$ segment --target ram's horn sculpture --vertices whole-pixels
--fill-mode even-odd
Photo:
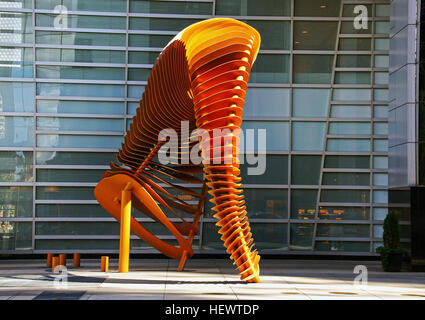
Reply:
[[[260,36],[255,29],[237,20],[225,18],[217,18],[196,23],[184,29],[172,39],[160,54],[154,65],[138,108],[116,158],[122,167],[113,163],[95,189],[95,196],[102,207],[121,223],[123,191],[127,192],[131,206],[167,228],[176,238],[178,245],[167,242],[155,236],[132,216],[128,222],[133,233],[169,257],[180,261],[179,270],[183,269],[187,258],[193,255],[192,242],[198,231],[199,220],[203,213],[207,190],[210,195],[222,240],[227,251],[239,271],[241,279],[247,282],[259,282],[259,263],[260,257],[255,249],[247,214],[241,182],[239,164],[239,134],[250,71],[259,50]],[[186,143],[182,143],[183,128],[195,133],[195,139],[188,139]],[[164,129],[176,131],[177,139],[164,139]],[[200,149],[201,163],[193,163],[191,155],[200,153],[194,148]],[[168,164],[161,161],[162,154],[172,161]],[[177,150],[171,156],[169,150]]]

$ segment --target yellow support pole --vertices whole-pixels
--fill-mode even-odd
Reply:
[[[131,188],[131,184],[129,183],[122,192],[121,199],[121,213],[120,238],[119,261],[119,273],[125,273],[129,271],[129,262],[130,240],[130,232],[131,210],[131,194],[132,196]]]

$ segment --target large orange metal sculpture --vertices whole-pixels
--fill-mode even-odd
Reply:
[[[95,195],[100,204],[121,223],[120,260],[120,271],[128,272],[129,230],[169,257],[180,260],[179,270],[183,269],[187,258],[193,256],[192,241],[198,230],[198,224],[202,214],[207,191],[211,194],[220,234],[228,253],[237,266],[242,280],[249,282],[259,282],[259,254],[253,248],[254,244],[247,216],[239,169],[239,135],[249,75],[260,45],[260,35],[255,29],[235,19],[222,18],[207,20],[191,25],[179,33],[165,48],[159,56],[152,70],[139,107],[116,158],[123,167],[111,163],[111,170],[107,171],[95,190]],[[175,129],[180,139],[183,133],[181,127],[183,121],[188,121],[189,131],[198,130],[202,160],[202,166],[191,163],[183,164],[181,160],[189,157],[197,141],[182,144],[175,141],[165,141],[158,138],[161,131],[166,128]],[[175,246],[160,239],[149,232],[131,214],[131,205],[154,220],[162,224],[175,236],[179,246]],[[165,165],[158,161],[158,153],[165,143],[178,149],[173,164]],[[178,181],[187,184],[203,184],[202,192],[174,183]],[[212,133],[219,128],[224,134],[214,137]],[[197,205],[186,203],[186,199],[197,199]],[[172,222],[168,217],[177,217],[181,222]],[[182,215],[194,216],[189,223]],[[205,172],[205,181],[198,176]],[[161,184],[167,185],[172,188],[163,188]]]

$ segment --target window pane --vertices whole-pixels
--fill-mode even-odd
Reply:
[[[37,61],[42,61],[73,62],[82,62],[105,63],[125,63],[125,51],[105,50],[91,50],[69,49],[51,49],[37,48],[36,53]]]
[[[370,51],[371,49],[371,39],[369,38],[341,38],[340,41],[339,46],[339,50],[346,51]]]
[[[337,62],[337,67],[370,67],[371,65],[371,56],[369,55],[338,55]]]
[[[374,143],[374,151],[379,152],[387,152],[388,150],[388,140],[376,140],[375,138]]]
[[[258,138],[258,130],[265,129],[267,137],[266,144],[267,150],[289,150],[289,123],[280,121],[267,122],[253,121],[244,121],[241,127],[246,137],[246,129],[256,130],[254,136]],[[272,137],[277,137],[277,135],[281,139],[272,139]],[[255,150],[259,150],[256,142]],[[259,149],[264,151],[264,148]]]
[[[324,174],[323,172],[323,177],[322,184],[325,185],[368,185],[366,186],[370,185],[370,178],[369,173],[335,173],[325,172]]]
[[[291,170],[292,172],[291,180],[291,184],[296,185],[318,185],[320,176],[321,164],[322,157],[318,156],[308,155],[310,156],[293,155],[292,158]]]
[[[0,2],[0,8],[32,8],[32,0],[3,0],[1,1]]]
[[[78,204],[36,204],[36,217],[68,217],[72,218],[77,217],[104,217],[108,218],[111,217],[109,213],[103,209],[100,205]]]
[[[374,100],[377,101],[382,101],[387,102],[388,100],[388,95],[389,93],[387,89],[374,89]]]
[[[68,135],[57,135],[37,134],[37,146],[39,147],[54,148],[52,147],[65,148],[99,148],[118,149],[123,141],[123,136],[108,136]]]
[[[12,43],[16,44],[25,43],[32,43],[33,39],[33,32],[32,13],[8,13],[2,12],[0,15],[0,42],[7,43]]]
[[[39,200],[95,200],[93,189],[94,191],[94,187],[65,187],[49,186],[47,187],[36,187],[36,198]]]
[[[370,244],[369,242],[343,241],[318,241],[316,242],[315,243],[315,250],[320,251],[332,251],[355,252],[360,252],[362,253],[371,251],[370,250]]]
[[[374,74],[375,78],[374,80],[374,84],[383,85],[388,85],[389,83],[389,74],[385,72],[375,72]]]
[[[128,63],[133,64],[154,64],[159,54],[158,52],[139,52],[132,51],[128,52]]]
[[[130,12],[141,13],[158,13],[189,14],[193,14],[212,15],[212,3],[181,2],[159,1],[140,1],[130,0]]]
[[[117,223],[109,222],[37,222],[35,228],[36,235],[119,235],[120,225]]]
[[[0,242],[0,250],[32,250],[32,222],[20,222],[4,221],[0,221],[0,235],[1,233]]]
[[[51,151],[37,151],[36,162],[40,165],[109,165],[109,163],[115,159],[115,155],[113,153],[93,152],[73,152]]]
[[[376,203],[388,203],[388,192],[386,191],[373,191],[373,202]]]
[[[62,5],[68,8],[68,10],[83,11],[90,11],[113,12],[126,12],[126,0],[102,0],[104,1],[92,0],[77,1],[73,0],[36,0],[35,5],[37,9],[48,9],[52,10],[58,5]]]
[[[245,188],[244,191],[245,199],[248,212],[249,219],[283,219],[288,217],[287,211],[288,209],[288,191],[285,189],[257,189]]]
[[[371,29],[369,26],[369,24],[367,28],[356,28],[353,21],[343,21],[341,24],[341,34],[369,34],[371,33]]]
[[[128,80],[137,81],[147,81],[151,72],[151,69],[135,68],[128,68]]]
[[[1,151],[0,154],[0,182],[29,182],[33,181],[33,152],[13,151]]]
[[[371,100],[371,91],[367,89],[334,89],[333,94],[333,100],[340,101],[367,101]]]
[[[103,33],[93,33],[71,32],[61,31],[63,32],[53,31],[36,31],[36,44],[54,44],[69,45],[102,46],[125,46],[126,38],[125,34]]]
[[[142,97],[143,91],[144,93],[145,87],[143,86],[137,86],[129,85],[128,88],[128,97],[141,99]]]
[[[81,101],[71,101],[49,100],[37,100],[37,112],[42,113],[60,113],[83,114],[117,114],[122,115],[124,112],[124,102],[115,102]]]
[[[370,123],[362,122],[331,122],[329,125],[329,134],[342,135],[360,135],[371,134],[371,127]]]
[[[36,70],[38,78],[63,79],[78,79],[101,80],[125,80],[125,69],[123,68],[81,67],[57,66],[37,66]]]
[[[260,2],[256,0],[238,1],[240,0],[216,0],[216,14],[219,15],[253,16],[289,16],[291,13],[291,0],[264,0]]]
[[[90,97],[124,97],[125,93],[124,86],[122,85],[108,85],[86,84],[75,84],[43,83],[37,83],[37,95],[44,96],[67,96]]]
[[[323,1],[311,0],[298,0],[294,1],[295,9],[295,16],[299,16],[312,17],[316,16],[327,17],[335,17],[339,16],[340,6],[341,0],[327,0]]]
[[[174,36],[172,35],[143,35],[129,34],[128,36],[129,46],[132,47],[142,47],[161,48],[165,47]]]
[[[15,82],[0,82],[0,107],[3,112],[34,112],[34,104],[35,88],[33,83]]]
[[[317,236],[324,237],[370,237],[370,226],[361,224],[355,225],[357,224],[317,224]]]
[[[358,8],[356,11],[355,8],[359,6],[356,4],[344,4],[343,11],[343,16],[346,17],[355,17],[362,13],[363,14],[367,14],[368,17],[372,17],[372,6],[368,4],[363,4],[361,5],[365,6],[367,11],[361,10],[359,10],[363,8]]]
[[[255,28],[259,32],[261,36],[261,42],[260,49],[269,50],[290,50],[290,33],[291,31],[290,22],[286,21],[261,21],[249,20],[244,22]]]
[[[54,239],[50,240],[44,239],[40,239],[35,241],[35,249],[38,250],[96,250],[97,253],[99,249],[100,250],[119,250],[119,240],[102,240],[92,239],[89,241],[86,239],[74,239],[62,240]]]
[[[380,186],[387,186],[388,184],[388,174],[373,174],[373,185]]]
[[[293,104],[292,117],[327,117],[328,113],[328,109],[329,101],[330,90],[326,89],[309,89],[293,88]]]
[[[335,45],[338,23],[334,22],[310,21],[294,21],[294,50],[335,50]]]
[[[220,238],[220,234],[218,233],[219,229],[215,224],[216,223],[205,223],[203,224],[202,235],[202,249],[205,250],[221,250],[224,252],[223,242]]]
[[[43,117],[37,117],[37,129],[39,130],[56,131],[60,130],[69,131],[75,130],[76,131],[112,131],[123,132],[123,119],[106,119],[84,118],[65,118]]]
[[[325,168],[351,168],[366,169],[370,168],[370,160],[369,156],[346,156],[334,155],[330,155],[325,157]]]
[[[388,169],[388,157],[383,157],[375,156],[373,162],[373,167],[376,169]]]
[[[370,198],[370,190],[335,190],[323,189],[321,192],[321,202],[334,202],[363,203],[368,203]]]
[[[251,71],[250,82],[259,83],[289,83],[289,55],[281,55],[269,54],[271,55],[259,54]]]
[[[328,139],[327,142],[327,151],[352,152],[370,152],[370,141],[366,139]]]
[[[295,55],[294,60],[293,67],[294,71],[293,79],[295,83],[310,83],[314,84],[329,83],[331,82],[331,78],[333,65],[333,55]]]
[[[3,218],[13,218],[32,217],[32,213],[33,195],[32,187],[25,187],[12,186],[8,187],[0,187],[0,216]]]
[[[338,84],[370,84],[371,82],[371,73],[369,72],[335,72],[335,83]]]
[[[389,56],[380,55],[376,55],[374,56],[375,60],[375,67],[382,68],[388,68],[389,66]]]
[[[301,190],[291,189],[291,219],[314,219],[315,214],[316,210],[317,196],[317,190]]]
[[[325,135],[325,130],[326,126],[324,122],[292,122],[292,150],[300,151],[304,150],[315,151],[319,151],[323,150],[324,141]]]
[[[381,50],[385,51],[389,50],[389,39],[383,39],[377,38],[379,39],[375,39],[375,50]]]
[[[374,134],[377,134],[388,135],[388,123],[374,123]]]
[[[291,223],[290,228],[290,250],[312,250],[313,225],[314,224],[300,223]]]
[[[241,164],[240,166],[242,181],[244,185],[249,184],[277,184],[284,185],[288,183],[288,157],[280,155],[266,155],[266,166],[264,174],[260,175],[248,175],[247,168],[254,166],[250,164]]]
[[[375,104],[374,109],[374,117],[379,118],[388,118],[388,107],[386,106],[376,106]]]
[[[126,29],[126,17],[99,16],[77,15],[73,15],[67,14],[67,20],[68,28],[84,28],[107,29]],[[36,26],[45,27],[54,27],[54,21],[58,14],[52,14],[36,13]]]
[[[375,16],[378,17],[389,17],[391,13],[391,9],[390,5],[380,4],[376,4],[375,12]]]
[[[0,77],[25,78],[33,78],[33,63],[34,59],[33,55],[32,48],[25,48],[9,47],[11,48],[0,47]]]
[[[365,207],[320,207],[319,212],[319,219],[328,220],[369,220],[369,208]]]
[[[2,128],[0,132],[0,147],[29,147],[33,146],[34,128],[34,119],[31,117],[8,117],[0,116],[0,128]]]
[[[40,182],[99,182],[102,178],[105,170],[87,170],[75,169],[71,170],[59,169],[37,169],[37,181]]]
[[[369,118],[371,115],[370,106],[362,106],[342,105],[332,105],[331,110],[331,117],[334,118]]]
[[[172,18],[174,19],[166,18],[148,18],[130,17],[130,22],[129,24],[130,30],[146,30],[169,31],[180,31],[190,25],[197,22],[202,21],[198,19],[188,19]]]
[[[259,250],[270,249],[288,250],[288,237],[287,239],[288,228],[287,224],[277,223],[278,224],[264,223],[253,223],[249,226],[251,226],[253,234],[255,234],[255,242],[256,246]]]
[[[375,22],[375,33],[378,34],[389,34],[390,29],[389,22],[382,21],[379,21]]]
[[[268,88],[248,88],[246,96],[246,102],[244,108],[244,116],[249,117],[261,116],[262,117],[289,117],[290,95],[290,89]]]

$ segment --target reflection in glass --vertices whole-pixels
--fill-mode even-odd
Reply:
[[[244,191],[245,199],[248,210],[248,215],[250,219],[283,219],[288,217],[287,211],[288,201],[288,191],[285,189],[257,189],[245,188]]]
[[[33,152],[17,151],[1,151],[0,154],[0,182],[29,182],[33,181]]]
[[[317,195],[318,190],[291,189],[291,219],[314,219],[316,211]]]
[[[0,221],[0,250],[32,250],[32,222],[22,222],[4,221]]]
[[[32,217],[32,208],[33,196],[32,187],[14,186],[8,187],[0,187],[0,218],[11,218]]]
[[[35,87],[33,83],[19,82],[0,82],[0,112],[34,112],[34,105]]]
[[[324,220],[369,220],[369,208],[367,207],[324,207],[320,206],[319,209],[318,218]]]
[[[294,50],[335,50],[335,44],[337,32],[338,22],[322,21],[294,21]]]
[[[308,223],[291,223],[290,228],[290,250],[312,250],[313,225]]]
[[[33,146],[34,126],[34,121],[33,117],[8,117],[0,116],[0,147],[29,147]]]

